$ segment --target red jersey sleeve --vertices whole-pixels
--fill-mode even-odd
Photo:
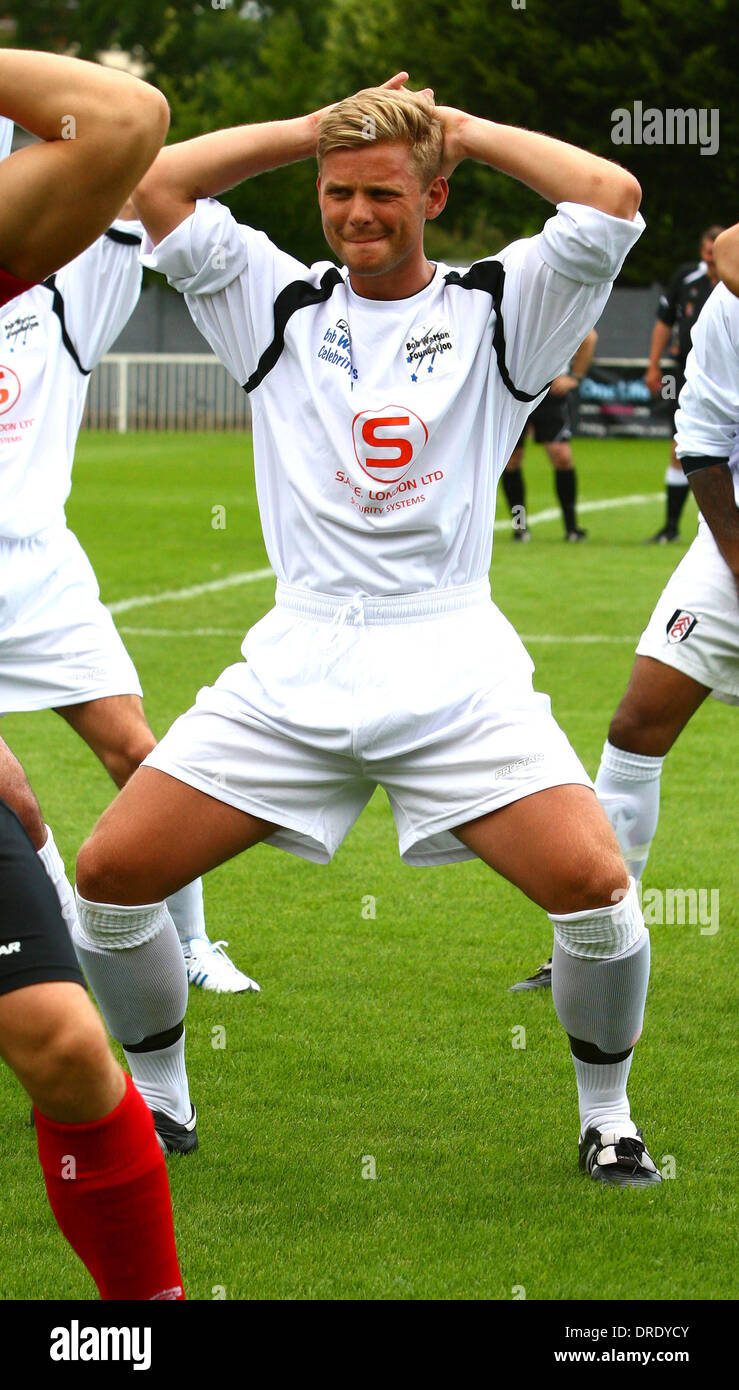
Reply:
[[[32,288],[35,282],[28,282],[24,281],[4,270],[0,269],[0,307],[21,294]]]

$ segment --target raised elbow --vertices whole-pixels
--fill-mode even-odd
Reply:
[[[129,139],[134,139],[140,149],[146,147],[152,160],[163,144],[169,127],[170,113],[167,100],[162,92],[150,85],[143,82],[137,82],[132,97],[128,113]]]
[[[641,186],[636,178],[628,170],[621,170],[619,183],[615,199],[614,215],[632,221],[640,207],[642,196]]]

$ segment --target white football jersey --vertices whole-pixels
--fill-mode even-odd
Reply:
[[[216,200],[199,200],[193,213],[155,248],[145,239],[141,258],[183,293],[196,326],[251,399],[257,491],[267,552],[279,580],[338,596],[387,595],[469,584],[487,574],[491,561],[496,484],[528,415],[599,318],[623,260],[645,225],[639,213],[629,222],[578,204],[563,203],[540,233],[462,271],[439,264],[428,287],[402,300],[370,300],[353,293],[346,270],[322,261],[309,268],[276,248],[263,233],[242,225]]]
[[[64,521],[64,506],[70,490],[74,451],[87,393],[90,372],[121,333],[138,300],[141,286],[140,246],[143,229],[139,222],[115,221],[107,233],[48,280],[16,297],[0,310],[0,536],[12,539],[27,538]]]
[[[4,159],[10,154],[14,135],[14,123],[8,118],[0,116],[0,160]]]
[[[692,331],[692,349],[686,361],[685,383],[680,393],[675,421],[677,458],[689,455],[728,459],[732,473],[736,503],[739,507],[739,299],[720,282],[710,295]]]

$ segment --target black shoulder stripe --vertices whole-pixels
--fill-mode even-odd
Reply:
[[[284,288],[277,297],[274,306],[274,335],[272,341],[262,354],[255,371],[242,387],[248,393],[257,388],[276,364],[284,348],[285,331],[289,320],[294,313],[303,308],[319,304],[328,300],[337,286],[343,284],[343,279],[337,268],[330,268],[323,275],[319,286],[312,285],[305,281],[295,281]]]
[[[83,367],[76,349],[68,333],[65,320],[64,300],[56,284],[56,278],[54,274],[42,283],[47,288],[53,293],[52,311],[56,314],[60,324],[62,341],[64,346],[82,375],[90,375],[91,370]]]
[[[103,234],[110,240],[119,244],[140,246],[142,241],[142,237],[136,234],[123,232],[117,229],[110,228]]]
[[[456,271],[449,272],[445,277],[445,283],[457,285],[467,289],[477,289],[488,293],[492,297],[496,318],[494,337],[494,347],[499,371],[504,384],[508,390],[519,402],[529,403],[537,399],[541,392],[532,395],[516,388],[511,379],[505,362],[505,334],[502,310],[502,300],[505,281],[505,271],[502,263],[494,260],[474,263],[464,275]],[[548,390],[551,383],[547,383],[541,390]]]

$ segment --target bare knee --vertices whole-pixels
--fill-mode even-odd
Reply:
[[[130,856],[121,854],[119,848],[106,831],[98,829],[85,841],[78,855],[76,869],[76,885],[80,895],[89,902],[122,905],[138,905],[160,900],[158,894],[152,897],[151,866],[136,867]]]
[[[573,460],[569,443],[552,443],[549,447],[550,459],[556,471],[567,471],[573,469]]]
[[[79,1012],[73,1019],[55,1019],[39,1032],[37,1044],[33,1051],[35,1076],[47,1092],[84,1088],[105,1065],[109,1049],[102,1023],[91,1005],[81,1017]]]
[[[102,903],[117,901],[116,891],[119,881],[119,877],[114,858],[106,846],[104,837],[95,832],[84,842],[78,854],[76,868],[76,885],[81,896],[89,901]]]
[[[608,740],[615,748],[645,756],[662,757],[670,748],[676,736],[667,718],[648,706],[640,702],[627,690],[612,718],[608,730]]]
[[[587,856],[579,856],[564,869],[557,883],[552,885],[552,905],[548,905],[548,911],[554,915],[593,911],[599,908],[613,905],[622,899],[629,880],[629,875],[615,837],[611,831]]]
[[[608,731],[608,740],[615,747],[628,751],[635,751],[634,743],[640,728],[640,723],[636,711],[630,701],[624,696],[611,719]]]
[[[84,991],[77,984],[41,986],[42,993],[33,986],[34,998],[26,1007],[25,990],[18,992],[17,1005],[23,1012],[5,1018],[1,1029],[3,1054],[42,1113],[51,1118],[80,1122],[108,1113],[121,1097],[120,1070],[110,1050],[102,1022]]]

